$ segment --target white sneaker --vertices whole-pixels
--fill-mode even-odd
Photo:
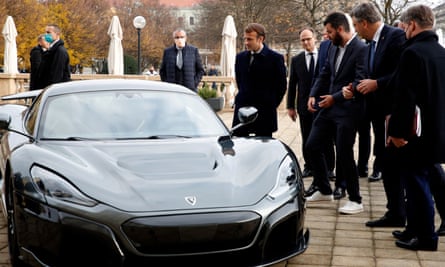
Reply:
[[[305,199],[309,202],[327,201],[333,201],[333,196],[334,195],[330,194],[325,195],[320,192],[321,191],[317,191],[310,196]]]
[[[339,212],[343,214],[356,214],[364,211],[363,204],[352,201],[348,201],[343,207],[339,208]]]

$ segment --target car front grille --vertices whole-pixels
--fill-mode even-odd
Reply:
[[[123,230],[136,249],[141,253],[150,254],[179,254],[202,253],[213,251],[220,251],[232,249],[237,249],[245,247],[252,243],[258,230],[261,220],[260,215],[252,212],[226,212],[222,213],[191,214],[150,217],[143,217],[130,220],[123,225]]]

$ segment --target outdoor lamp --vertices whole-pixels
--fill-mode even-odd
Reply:
[[[146,23],[146,22],[145,18],[141,16],[138,16],[134,18],[133,23],[134,27],[137,29],[138,37],[138,57],[137,55],[138,64],[137,75],[141,74],[141,50],[140,39],[140,35],[141,29],[145,27]]]

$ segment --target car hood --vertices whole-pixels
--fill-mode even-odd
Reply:
[[[174,139],[123,141],[95,142],[74,141],[70,142],[47,142],[39,144],[39,162],[60,174],[62,174],[85,194],[101,202],[129,212],[162,211],[248,206],[257,203],[274,187],[280,162],[287,153],[280,141],[274,140],[246,139],[227,139],[221,142],[216,138],[193,138],[189,139]]]

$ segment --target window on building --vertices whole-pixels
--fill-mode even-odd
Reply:
[[[190,17],[189,19],[189,23],[190,25],[194,25],[194,17]]]

